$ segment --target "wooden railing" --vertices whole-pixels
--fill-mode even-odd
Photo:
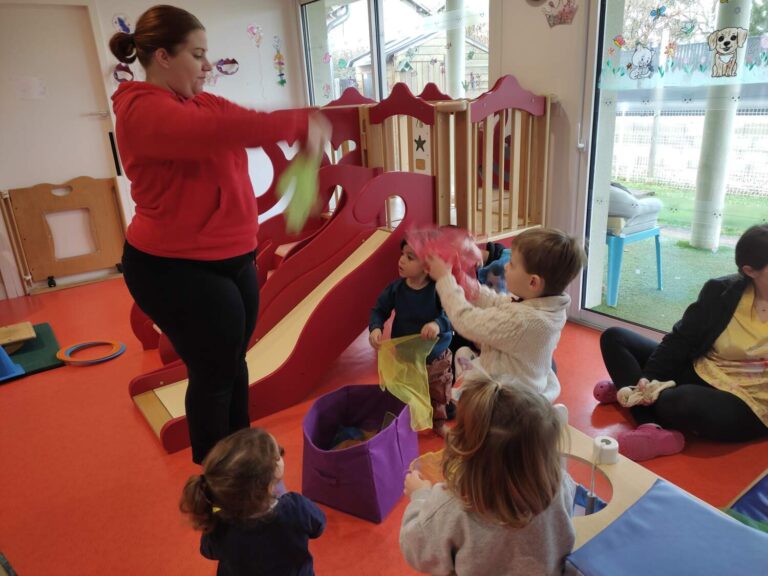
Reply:
[[[380,103],[372,103],[350,93],[324,108],[334,122],[334,135],[332,162],[355,163],[388,171],[407,171],[435,176],[435,224],[454,224],[466,229],[478,238],[499,239],[514,235],[527,228],[544,225],[548,195],[548,177],[550,99],[522,89],[514,76],[504,76],[498,80],[492,89],[474,100],[452,99],[430,83],[419,96],[414,96],[405,84],[395,85],[390,96]],[[396,201],[389,201],[386,226],[396,222],[401,211]],[[345,153],[342,140],[354,142],[354,153]],[[357,118],[348,110],[357,107]]]

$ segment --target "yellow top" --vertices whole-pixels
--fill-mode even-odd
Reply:
[[[753,308],[754,298],[754,287],[750,284],[744,292],[729,324],[716,340],[711,350],[703,357],[695,361],[694,368],[700,377],[717,389],[732,393],[744,401],[766,426],[768,426],[768,322],[762,322],[757,316]]]

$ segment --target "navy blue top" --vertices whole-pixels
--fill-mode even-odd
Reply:
[[[320,537],[325,527],[326,521],[324,513],[310,500],[295,492],[289,492],[280,497],[270,513],[262,517],[238,523],[221,522],[211,533],[202,535],[200,551],[204,557],[219,561],[217,576],[314,576],[313,560],[308,548],[308,539]]]
[[[375,306],[371,312],[369,323],[369,332],[377,328],[381,329],[393,310],[395,314],[391,336],[395,338],[408,335],[419,334],[423,326],[430,322],[434,321],[440,326],[440,333],[436,344],[426,361],[430,362],[448,348],[452,337],[452,327],[437,295],[435,283],[431,281],[423,288],[416,290],[408,286],[404,278],[400,278],[387,286],[380,295]]]

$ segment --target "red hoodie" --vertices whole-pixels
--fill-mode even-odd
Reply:
[[[126,175],[131,181],[131,193],[137,210],[127,232],[127,241],[137,249],[156,256],[203,260],[220,260],[244,254],[256,248],[258,210],[248,171],[246,148],[284,140],[290,142],[306,139],[309,111],[301,110],[266,113],[245,109],[217,96],[205,93],[186,99],[160,87],[143,82],[123,82],[112,97],[116,121],[117,142]]]

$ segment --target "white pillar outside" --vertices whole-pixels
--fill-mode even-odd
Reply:
[[[747,43],[737,53],[738,73],[728,84],[714,85],[709,88],[705,116],[703,138],[697,174],[696,193],[690,243],[697,248],[715,251],[719,246],[728,173],[731,141],[741,87],[739,77],[742,70]],[[749,30],[752,0],[731,0],[731,2],[718,5],[717,31],[730,26]]]
[[[465,75],[466,26],[464,0],[446,0],[446,10],[445,14],[447,51],[446,52],[446,80],[448,94],[454,98],[461,98],[465,96],[465,90],[462,83],[466,80]]]

